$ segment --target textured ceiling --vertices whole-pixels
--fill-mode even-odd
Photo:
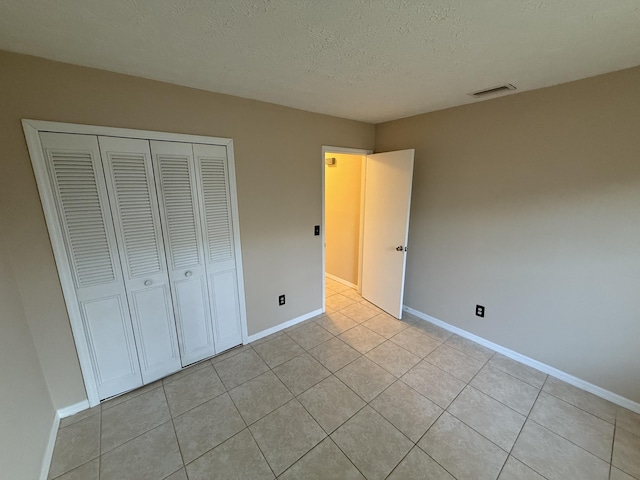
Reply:
[[[470,92],[508,82],[517,85],[519,92],[640,65],[640,0],[253,0],[1,0],[0,5],[0,48],[75,64],[83,65],[370,122],[378,122],[477,101],[466,95]]]

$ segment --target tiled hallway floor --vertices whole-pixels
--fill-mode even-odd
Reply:
[[[308,479],[449,479],[468,480],[499,479],[625,480],[640,479],[640,416],[423,321],[409,317],[400,322],[364,301],[354,290],[327,279],[327,314],[201,363],[160,381],[106,402],[97,407],[61,421],[49,477],[61,480],[101,480]]]

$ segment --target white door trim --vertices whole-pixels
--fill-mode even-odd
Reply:
[[[243,343],[248,342],[245,295],[241,248],[233,140],[225,138],[130,129],[23,119],[22,123],[26,141],[43,209],[58,272],[74,338],[89,404],[92,407],[99,404],[99,395],[86,340],[86,335],[78,305],[75,289],[56,209],[39,134],[41,132],[67,133],[169,141],[218,145],[226,146],[228,158],[234,241]]]
[[[325,281],[326,259],[326,250],[325,245],[326,241],[325,228],[325,153],[339,153],[365,156],[373,153],[373,150],[362,149],[342,147],[327,146],[323,145],[321,155],[321,241],[322,269],[321,273],[322,277],[322,313],[326,312],[326,286]],[[361,214],[360,219],[360,234],[359,239],[360,243],[359,256],[358,283],[358,290],[361,289],[362,240],[363,224],[363,217]],[[363,213],[364,195],[364,189],[361,187],[361,213]],[[366,162],[364,162],[362,176],[364,174],[366,166]],[[362,182],[364,182],[364,175],[363,178]]]

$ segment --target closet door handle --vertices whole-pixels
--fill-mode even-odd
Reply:
[[[192,272],[190,271],[186,271],[185,273],[185,277],[187,277],[187,278],[192,276]]]
[[[146,280],[144,283],[145,286],[151,286],[153,282],[151,281],[153,280]]]

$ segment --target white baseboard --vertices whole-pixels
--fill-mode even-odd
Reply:
[[[323,313],[323,309],[318,309],[285,322],[247,337],[247,343],[251,343],[255,341],[277,332],[319,315]]]
[[[84,400],[77,403],[57,410],[54,415],[53,424],[52,424],[48,441],[43,457],[40,478],[42,480],[47,480],[54,449],[56,439],[61,419],[67,417],[71,416],[84,410],[88,409],[90,405],[88,400]]]
[[[562,371],[526,356],[511,350],[468,332],[408,306],[404,305],[403,310],[412,315],[458,335],[480,344],[503,355],[561,380],[611,402],[640,414],[640,404],[617,394]]]
[[[347,281],[334,275],[325,272],[325,276],[337,282],[352,288],[357,289],[358,287],[357,285]]]
[[[60,419],[68,417],[90,408],[89,400],[84,400],[77,403],[57,410],[57,414]]]
[[[60,417],[58,413],[59,412],[55,412],[53,422],[50,431],[50,433],[43,457],[41,467],[40,480],[47,480],[53,454],[55,443],[60,422]]]

